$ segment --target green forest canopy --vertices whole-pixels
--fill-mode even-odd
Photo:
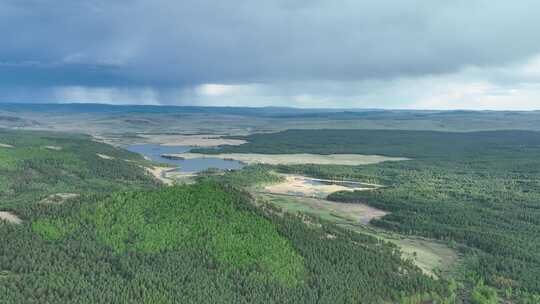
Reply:
[[[540,293],[540,186],[540,133],[525,131],[499,131],[460,133],[421,131],[350,130],[290,130],[271,134],[255,134],[243,138],[250,142],[239,146],[225,146],[220,149],[201,151],[215,153],[231,152],[248,153],[320,153],[324,154],[343,153],[374,154],[409,157],[413,160],[354,167],[348,166],[316,165],[276,166],[282,172],[299,173],[317,177],[353,179],[372,182],[388,186],[374,191],[338,192],[329,197],[333,200],[347,202],[360,202],[392,212],[372,224],[404,234],[420,235],[463,244],[475,249],[474,257],[467,266],[468,276],[505,290],[512,289],[524,292]]]
[[[12,147],[0,147],[0,209],[20,209],[21,207],[34,205],[41,200],[52,194],[61,193],[109,193],[113,191],[140,188],[153,188],[159,186],[140,166],[145,160],[138,154],[93,141],[88,136],[62,133],[27,131],[12,131],[0,129],[0,143]],[[98,153],[110,157],[110,160],[99,157]]]
[[[140,165],[145,164],[138,155],[95,142],[84,136],[34,132],[2,132],[0,142],[14,146],[2,152],[3,165],[1,175],[8,183],[2,183],[3,191],[2,209],[11,211],[24,218],[21,225],[0,222],[0,292],[3,302],[12,303],[253,303],[369,303],[394,302],[410,299],[422,300],[453,297],[446,281],[436,281],[426,276],[409,261],[403,261],[397,248],[372,237],[347,231],[312,218],[308,226],[299,217],[283,214],[269,207],[260,209],[251,204],[251,197],[237,189],[208,180],[189,186],[159,187]],[[41,203],[42,198],[61,191],[82,194],[62,203]],[[252,176],[266,179],[265,173],[255,170]],[[96,158],[96,153],[106,154],[114,159]],[[237,175],[235,183],[245,183],[247,179]],[[58,146],[62,149],[48,149],[46,145]]]

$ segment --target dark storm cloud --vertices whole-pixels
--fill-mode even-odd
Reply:
[[[31,85],[36,86],[70,85],[91,86],[187,87],[203,83],[241,83],[252,82],[271,83],[293,81],[352,81],[429,75],[453,72],[467,65],[494,66],[525,59],[540,52],[540,42],[536,38],[540,24],[537,14],[540,10],[540,2],[535,0],[518,2],[470,0],[442,1],[370,1],[276,0],[272,1],[168,0],[0,0],[0,85],[9,86]]]

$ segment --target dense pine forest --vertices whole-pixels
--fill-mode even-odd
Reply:
[[[0,283],[0,304],[540,304],[540,0],[504,1],[472,0],[449,1],[215,0],[0,0]]]
[[[264,133],[231,137],[245,140],[249,143],[237,146],[224,146],[219,149],[193,149],[192,152],[215,153],[255,153],[276,154],[299,153],[332,154],[372,154],[388,156],[428,159],[451,159],[464,161],[476,157],[487,156],[498,157],[510,155],[515,152],[533,154],[538,151],[540,144],[540,133],[531,131],[502,131],[458,132],[416,131],[402,130],[332,130],[291,130],[275,133]]]
[[[12,212],[22,219],[20,225],[0,220],[0,303],[422,303],[429,300],[438,303],[453,303],[456,297],[455,286],[446,280],[436,280],[425,275],[410,261],[402,260],[398,247],[369,236],[351,232],[314,218],[289,215],[269,205],[256,207],[252,202],[253,198],[240,189],[254,182],[273,182],[276,178],[266,172],[267,167],[255,167],[218,177],[209,175],[193,185],[165,187],[157,184],[141,166],[146,164],[140,156],[96,142],[85,136],[35,132],[3,131],[0,137],[2,145],[2,210]],[[58,192],[79,194],[66,199]]]
[[[464,245],[467,256],[464,275],[473,284],[480,282],[499,289],[501,294],[510,299],[521,299],[522,303],[540,303],[540,165],[540,133],[521,131],[504,131],[461,133],[450,133],[423,131],[292,130],[273,134],[257,134],[246,137],[250,142],[244,145],[223,147],[219,152],[298,153],[346,153],[377,154],[408,157],[412,160],[357,167],[305,165],[276,167],[281,172],[308,174],[316,177],[353,179],[380,184],[386,186],[375,191],[341,192],[331,194],[330,199],[345,202],[360,202],[392,212],[379,220],[374,220],[372,224],[404,234],[419,235],[443,240],[454,246]],[[202,150],[215,154],[215,150]]]
[[[88,193],[104,193],[139,188],[152,188],[158,185],[146,174],[139,164],[144,164],[144,159],[138,154],[93,141],[88,136],[82,135],[47,132],[12,131],[0,130],[0,163],[0,206],[3,210],[10,209],[19,209],[26,206],[32,206],[54,193],[74,193],[82,195]]]

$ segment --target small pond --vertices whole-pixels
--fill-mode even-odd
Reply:
[[[182,160],[165,158],[160,155],[164,154],[179,153],[187,152],[194,147],[188,146],[165,146],[154,144],[138,144],[134,145],[131,145],[126,148],[127,150],[141,154],[153,161],[157,162],[170,164],[178,166],[178,171],[187,173],[198,172],[211,168],[215,168],[223,170],[238,169],[242,168],[244,164],[235,160],[226,160],[215,158],[199,158]]]

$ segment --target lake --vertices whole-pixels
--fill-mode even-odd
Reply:
[[[187,152],[194,147],[188,146],[165,146],[154,144],[138,144],[134,145],[131,145],[126,148],[129,151],[141,154],[153,161],[161,163],[165,163],[174,165],[179,167],[176,171],[190,173],[203,171],[210,168],[215,168],[223,170],[238,169],[242,168],[244,164],[235,160],[226,160],[215,158],[199,158],[182,160],[165,158],[160,155],[164,154],[179,153]]]

